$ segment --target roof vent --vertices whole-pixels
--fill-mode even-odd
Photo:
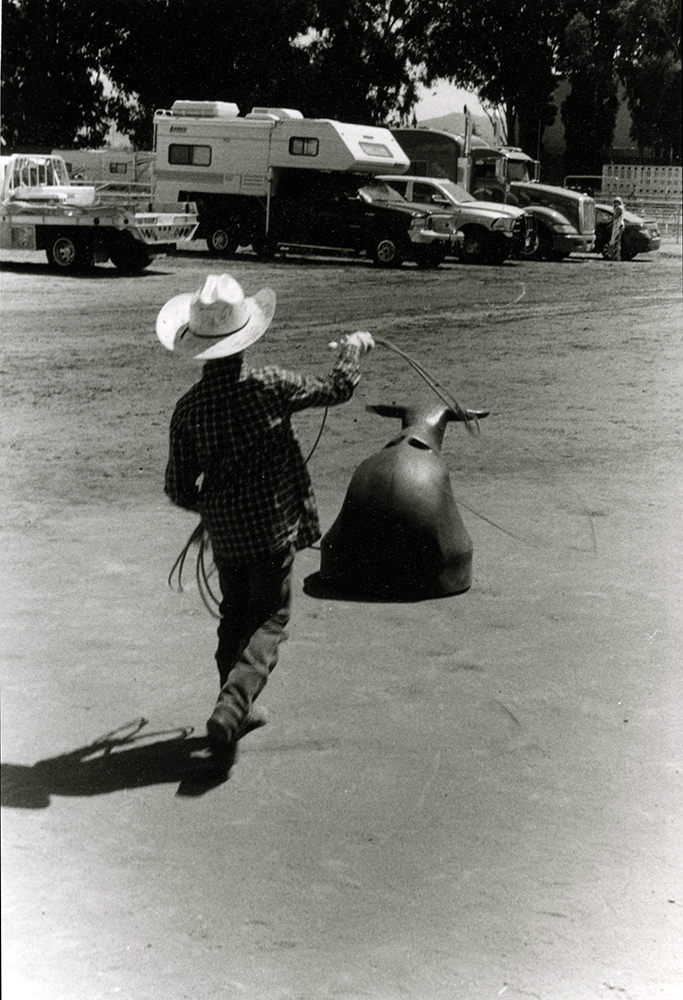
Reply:
[[[239,109],[237,105],[232,103],[213,101],[198,101],[176,100],[172,106],[172,113],[179,116],[200,117],[214,117],[236,118],[239,114]]]
[[[244,116],[249,119],[269,119],[274,121],[284,119],[291,119],[302,120],[303,116],[301,112],[293,109],[260,107],[254,107],[250,113]]]

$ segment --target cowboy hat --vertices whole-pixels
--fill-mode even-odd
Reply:
[[[276,302],[275,291],[266,287],[248,299],[238,282],[229,273],[209,275],[201,289],[194,293],[182,293],[169,300],[159,312],[156,324],[157,337],[168,350],[196,359],[207,360],[225,357],[241,352],[261,337],[272,321]]]

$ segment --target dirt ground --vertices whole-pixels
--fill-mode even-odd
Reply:
[[[681,793],[681,264],[674,248],[618,265],[587,256],[554,263],[383,271],[361,262],[212,260],[198,244],[129,279],[107,265],[82,278],[52,274],[37,253],[1,265],[2,320],[3,972],[5,1000],[672,1000],[683,998],[683,797]],[[231,780],[198,796],[179,794],[216,694],[213,622],[191,581],[179,596],[165,580],[196,519],[166,503],[162,488],[170,411],[199,373],[166,353],[153,336],[156,313],[167,299],[226,268],[252,293],[269,284],[279,295],[276,319],[251,359],[321,373],[330,366],[328,340],[365,328],[416,356],[465,406],[491,409],[478,439],[450,424],[443,444],[455,495],[474,544],[473,586],[465,595],[410,604],[335,600],[303,591],[320,564],[318,550],[299,554],[291,635],[263,697],[271,723],[245,739]],[[310,465],[325,531],[336,517],[355,466],[396,434],[398,423],[366,412],[367,402],[413,402],[429,392],[403,360],[380,347],[364,361],[364,377],[352,402],[332,411]],[[105,753],[97,738],[143,717],[137,737]],[[316,438],[322,413],[313,410],[295,419],[306,453]]]

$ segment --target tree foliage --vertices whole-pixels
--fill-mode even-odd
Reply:
[[[426,0],[420,5],[423,22],[418,36],[429,82],[442,78],[467,89],[475,90],[484,102],[504,108],[508,138],[531,150],[536,150],[540,129],[554,121],[555,113],[551,98],[558,81],[556,70],[559,43],[566,20],[564,0],[468,0]]]
[[[320,0],[312,26],[314,33],[306,49],[310,57],[311,83],[309,102],[312,115],[332,118],[364,124],[397,122],[409,114],[417,99],[417,84],[420,74],[414,55],[414,26],[418,4],[412,0]]]
[[[256,105],[295,107],[305,114],[364,123],[407,121],[417,99],[417,84],[445,80],[478,93],[484,103],[504,109],[509,140],[535,153],[543,128],[555,119],[552,96],[563,74],[572,85],[562,111],[568,142],[568,172],[595,173],[614,126],[617,76],[624,81],[634,121],[633,138],[663,157],[680,157],[681,73],[679,0],[3,0],[3,139],[7,145],[69,146],[101,144],[112,120],[141,148],[150,148],[153,111],[178,99],[233,101],[244,113]]]
[[[678,0],[622,0],[617,9],[620,22],[620,44],[617,62],[618,71],[626,87],[633,124],[631,135],[641,148],[650,148],[657,159],[681,164],[681,7]]]
[[[137,103],[129,127],[140,145],[150,144],[153,110],[170,107],[175,99],[220,100],[236,103],[244,113],[256,105],[286,106],[295,107],[306,90],[309,63],[305,53],[292,43],[299,33],[306,30],[314,11],[309,0],[222,0],[111,0],[106,4],[106,23],[100,39],[100,60],[104,71],[122,93],[135,96]],[[131,111],[121,110],[119,120]]]
[[[568,174],[600,174],[604,160],[605,150],[612,142],[618,106],[618,80],[615,67],[615,58],[618,42],[618,20],[615,15],[616,0],[577,0],[574,13],[565,29],[560,49],[560,65],[565,77],[571,83],[571,89],[561,108],[566,140],[565,169]]]
[[[3,69],[2,90],[3,117],[2,136],[8,147],[28,145],[51,147],[57,146],[99,144],[107,133],[111,109],[101,81],[97,77],[98,61],[89,44],[92,9],[83,5],[77,12],[70,0],[3,0],[2,65]]]

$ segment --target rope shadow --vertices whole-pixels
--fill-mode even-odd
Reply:
[[[157,732],[141,732],[149,721],[140,717],[86,745],[64,754],[39,761],[32,766],[4,763],[0,765],[1,775],[0,804],[4,807],[39,809],[50,807],[52,796],[86,797],[142,787],[179,782],[177,795],[196,796],[227,780],[227,772],[211,757],[206,737],[192,737],[193,726]]]

